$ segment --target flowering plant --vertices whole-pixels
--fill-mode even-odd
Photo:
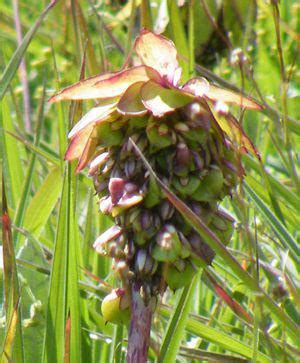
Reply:
[[[212,263],[215,254],[170,202],[158,187],[133,146],[132,139],[164,183],[182,199],[226,245],[230,240],[233,230],[233,219],[219,208],[219,202],[231,192],[243,175],[239,152],[250,151],[259,157],[258,153],[238,122],[229,111],[228,103],[259,111],[260,105],[250,98],[218,87],[199,77],[194,78],[183,84],[175,46],[171,41],[148,30],[142,30],[135,42],[134,49],[141,64],[115,73],[108,73],[83,80],[59,92],[50,101],[95,99],[98,103],[69,132],[70,143],[65,156],[66,160],[78,159],[77,173],[89,164],[89,175],[93,177],[95,188],[100,198],[100,210],[114,219],[115,224],[97,238],[93,246],[98,253],[113,258],[113,267],[120,277],[123,287],[115,290],[103,301],[102,312],[105,319],[112,322],[126,323],[131,316],[130,340],[134,336],[136,349],[140,346],[143,359],[137,359],[129,343],[128,361],[144,361],[148,346],[151,317],[158,294],[163,294],[168,287],[174,291],[189,284],[198,269]]]

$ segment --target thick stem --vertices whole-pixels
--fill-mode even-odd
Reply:
[[[132,292],[131,315],[131,321],[128,342],[127,360],[125,361],[128,363],[146,363],[147,361],[148,352],[150,340],[150,336],[152,315],[152,311],[151,304],[146,306],[140,294],[141,283],[135,281],[132,286]]]

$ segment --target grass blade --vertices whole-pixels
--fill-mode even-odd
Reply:
[[[29,232],[35,237],[37,238],[45,225],[59,197],[62,185],[62,179],[60,167],[56,167],[51,170],[46,178],[40,187],[37,191],[27,208],[24,219],[24,228]]]
[[[21,198],[19,200],[14,220],[14,224],[18,227],[22,226],[25,210],[28,200],[31,189],[31,186],[35,167],[36,159],[36,155],[37,154],[33,153],[30,160],[27,173],[24,184],[22,190]],[[40,102],[38,115],[38,119],[35,138],[35,145],[38,146],[39,144],[44,116],[45,86],[45,81],[44,79],[43,93]],[[13,237],[15,245],[18,246],[19,234],[14,233]]]
[[[255,192],[246,182],[245,187],[246,192],[264,216],[278,237],[281,242],[283,247],[289,250],[295,261],[298,268],[300,263],[299,258],[299,249],[297,243],[293,237],[286,228],[280,221],[272,212],[259,196]]]
[[[2,109],[2,117],[0,117],[0,139],[1,153],[3,157],[3,165],[4,181],[6,184],[7,188],[11,193],[7,195],[8,203],[13,209],[16,206],[20,195],[21,195],[23,176],[23,168],[22,163],[20,158],[21,150],[14,139],[9,135],[4,132],[8,131],[13,132],[14,128],[7,97],[1,101]]]
[[[67,308],[67,295],[66,297],[68,279],[67,278],[68,253],[69,237],[69,221],[70,185],[70,178],[67,167],[64,178],[59,215],[59,221],[57,229],[56,241],[51,274],[50,287],[48,301],[46,328],[44,345],[43,362],[60,362],[64,361],[65,332]]]
[[[19,302],[20,300],[20,292],[18,275],[13,242],[7,204],[4,180],[2,178],[2,195],[3,203],[2,208],[3,240],[3,254],[4,276],[4,291],[5,301],[4,305],[6,317],[6,333],[5,342],[1,356],[1,362],[5,362],[4,357],[8,360],[14,361],[19,363],[24,362],[23,333],[22,334],[21,310]]]
[[[184,333],[186,324],[191,307],[194,295],[196,283],[199,277],[197,273],[191,284],[183,289],[178,297],[178,301],[175,308],[174,312],[169,322],[162,344],[159,357],[158,358],[158,363],[163,363],[161,362],[170,363],[175,362]]]

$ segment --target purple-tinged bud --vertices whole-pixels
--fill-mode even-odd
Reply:
[[[153,226],[157,231],[161,226],[161,221],[159,216],[155,214],[153,218]]]
[[[183,234],[184,233],[178,232],[179,237],[181,242],[181,248],[180,257],[184,259],[190,256],[191,252],[191,246],[187,239],[186,238]]]
[[[175,209],[173,205],[166,200],[159,206],[159,213],[162,219],[165,221],[169,219],[173,216]]]
[[[113,205],[117,204],[121,197],[123,196],[124,192],[124,187],[125,183],[123,179],[121,178],[111,178],[109,182],[108,188],[110,193],[111,199],[111,201]]]
[[[128,246],[127,258],[130,260],[134,257],[136,250],[136,248],[133,240],[129,240],[127,247]]]
[[[119,226],[114,225],[99,236],[94,243],[93,246],[98,253],[103,253],[103,251],[109,242],[114,240],[121,235],[123,231],[122,230]]]
[[[138,191],[138,186],[136,184],[129,182],[127,182],[124,187],[124,191],[128,194],[132,194]]]
[[[206,204],[194,201],[190,204],[191,208],[197,216],[198,216],[207,224],[209,223],[212,218],[212,210],[210,207],[206,208],[205,209],[205,205]]]
[[[115,163],[115,160],[111,158],[105,163],[105,164],[102,170],[101,171],[101,175],[105,175],[107,173],[111,170]]]
[[[138,274],[146,276],[152,274],[152,273],[154,262],[153,258],[151,257],[145,249],[140,249],[137,253],[135,264],[135,269]]]
[[[98,170],[100,168],[108,161],[110,156],[108,151],[103,153],[97,156],[91,161],[89,170],[88,175],[91,176],[95,174]]]
[[[152,275],[154,275],[157,270],[158,266],[158,262],[157,261],[153,259],[153,262],[151,270],[149,274]]]
[[[104,191],[107,187],[107,182],[100,179],[100,182],[98,179],[98,175],[94,175],[93,180],[94,187],[97,193],[99,194]]]
[[[199,154],[193,151],[192,152],[192,153],[194,160],[196,166],[199,171],[202,171],[204,167],[205,163],[204,164],[204,160],[203,158],[199,156]]]
[[[189,165],[191,158],[191,153],[189,149],[185,143],[181,142],[177,145],[176,156],[176,158],[177,162],[181,165],[185,165],[185,166]]]
[[[175,124],[174,129],[178,132],[184,133],[189,131],[189,127],[187,126],[188,125],[182,122],[179,122]]]
[[[142,229],[145,230],[151,227],[153,223],[153,218],[149,210],[144,210],[141,214],[141,221],[140,219]]]
[[[135,173],[136,169],[136,161],[133,159],[129,159],[125,162],[124,169],[126,177],[130,179]]]
[[[113,206],[111,201],[111,197],[104,197],[100,199],[99,206],[101,212],[106,215],[110,213],[111,213]]]
[[[198,234],[194,233],[190,235],[188,239],[192,248],[194,253],[198,256],[205,261],[206,264],[211,264],[215,256],[215,252],[206,244]]]
[[[156,239],[156,243],[153,247],[151,253],[153,258],[154,258],[158,261],[167,262],[171,262],[176,260],[180,253],[181,249],[181,243],[176,230],[173,225],[165,225],[163,229],[157,234]]]
[[[144,249],[139,249],[136,256],[135,261],[135,271],[140,274],[143,274],[144,269],[146,262],[147,255],[147,251]]]
[[[115,217],[127,209],[128,209],[142,202],[143,198],[144,197],[140,194],[125,194],[118,202],[116,205],[114,205],[111,211],[112,218],[113,217]]]
[[[184,262],[182,259],[177,259],[177,260],[173,262],[173,264],[177,269],[179,272],[183,272],[186,266],[185,260]]]
[[[168,126],[165,124],[161,124],[158,128],[158,133],[160,136],[164,136],[168,134],[169,130]]]

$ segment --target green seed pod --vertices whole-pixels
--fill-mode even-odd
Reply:
[[[227,245],[230,241],[231,238],[234,231],[234,227],[233,225],[234,221],[229,215],[224,212],[219,211],[215,214],[214,214],[211,222],[209,226],[210,229],[217,235],[224,245]]]
[[[105,322],[110,322],[116,324],[123,324],[128,325],[130,321],[130,317],[129,300],[124,289],[118,288],[119,289],[112,290],[112,292],[103,299],[101,307],[101,311]]]
[[[192,265],[188,260],[185,260],[185,267],[183,271],[179,271],[173,264],[168,265],[165,270],[164,273],[164,278],[170,289],[175,290],[183,287],[190,283],[192,279],[196,272],[196,271]]]
[[[191,248],[191,254],[192,256],[195,260],[195,264],[199,267],[204,267],[212,263],[213,260],[215,256],[215,252],[209,247],[197,233],[193,233],[188,236],[188,240],[190,244]]]
[[[144,204],[146,208],[151,208],[157,205],[161,202],[161,191],[155,180],[151,177],[150,177],[149,181],[149,185],[144,200]]]
[[[187,140],[197,143],[202,145],[206,143],[207,137],[207,131],[206,131],[200,127],[192,127],[194,128],[190,128],[190,130],[184,134]]]
[[[198,189],[193,193],[192,198],[195,200],[203,202],[210,202],[214,201],[218,199],[222,190],[224,179],[222,172],[217,166],[214,166],[214,168],[210,170],[208,174],[203,178]]]
[[[173,185],[178,192],[184,197],[192,195],[195,193],[200,186],[200,180],[198,177],[194,176],[188,176],[187,179],[179,178],[174,178],[172,182]]]
[[[172,262],[177,259],[181,252],[181,242],[176,231],[175,227],[171,225],[166,225],[163,230],[159,232],[156,238],[156,243],[153,248],[151,252],[152,257],[158,261],[165,262]]]
[[[164,132],[167,130],[163,128],[163,124],[159,125],[159,126],[155,123],[150,123],[146,129],[147,137],[150,143],[153,150],[159,150],[167,147],[173,144],[174,140],[171,134]],[[165,125],[166,127],[167,128],[167,125]]]

